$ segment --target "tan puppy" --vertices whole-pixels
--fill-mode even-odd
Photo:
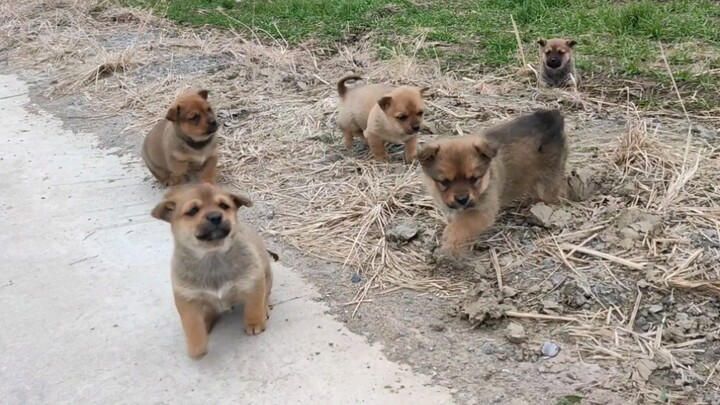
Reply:
[[[168,110],[165,118],[157,123],[145,138],[143,148],[143,158],[149,169],[156,179],[167,186],[177,185],[183,183],[187,174],[193,169],[197,168],[201,169],[201,179],[206,182],[215,183],[217,176],[216,172],[217,158],[217,138],[215,134],[219,126],[214,113],[210,105],[207,101],[208,90],[188,91],[179,97]]]
[[[469,248],[479,234],[493,224],[500,208],[520,198],[529,197],[549,203],[557,203],[564,194],[564,172],[567,156],[567,141],[564,131],[564,119],[559,111],[540,110],[492,128],[482,136],[470,136],[443,139],[426,146],[418,155],[427,188],[438,204],[447,213],[448,223],[443,235],[443,248],[453,251],[459,251]]]
[[[208,349],[208,335],[218,316],[238,303],[244,303],[244,320],[246,333],[250,336],[264,332],[269,314],[268,300],[272,285],[270,255],[258,234],[237,219],[237,211],[242,206],[251,206],[252,202],[244,197],[228,193],[215,185],[203,184],[172,189],[152,211],[152,216],[170,223],[175,243],[171,268],[171,278],[175,302],[187,340],[187,350],[190,357],[199,358],[206,354]]]
[[[360,76],[347,76],[338,82],[338,92],[341,98],[339,106],[338,123],[343,132],[346,148],[351,149],[354,137],[361,137],[369,146],[372,154],[377,160],[388,161],[389,157],[385,148],[385,142],[405,145],[405,160],[409,162],[415,159],[419,132],[421,128],[425,105],[421,94],[427,90],[416,87],[402,86],[394,89],[389,86],[381,84],[371,85],[350,89],[346,88],[345,83],[350,80],[360,80]]]
[[[556,38],[547,40],[542,39],[537,42],[540,48],[541,70],[541,79],[543,83],[551,87],[560,87],[575,84],[580,85],[580,79],[574,64],[573,51],[576,41]]]

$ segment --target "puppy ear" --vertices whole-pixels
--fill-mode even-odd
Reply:
[[[152,217],[168,222],[170,222],[170,218],[172,214],[176,207],[176,203],[174,201],[165,199],[161,202],[155,206],[151,213]]]
[[[572,48],[578,43],[574,40],[567,40],[566,43],[568,47]]]
[[[537,43],[540,47],[544,47],[547,43],[545,39],[539,39],[537,42]]]
[[[166,117],[165,117],[168,121],[175,122],[179,120],[180,112],[180,106],[175,104],[175,105],[171,106],[169,110],[167,112]]]
[[[207,100],[209,92],[208,90],[203,89],[198,91],[198,95],[200,95],[203,99]]]
[[[439,145],[428,145],[419,151],[417,155],[417,159],[422,166],[425,167],[429,166],[435,159],[440,149]]]
[[[384,96],[378,100],[378,104],[384,112],[391,104],[392,102],[392,97],[390,96]]]
[[[243,206],[250,207],[254,206],[253,205],[252,201],[246,197],[234,194],[231,194],[230,196],[237,209],[238,209]]]
[[[476,142],[474,146],[479,155],[486,158],[490,160],[496,156],[497,152],[497,147],[490,145],[487,141],[483,140],[482,141]]]

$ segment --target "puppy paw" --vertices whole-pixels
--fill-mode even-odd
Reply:
[[[189,344],[187,349],[189,357],[195,360],[201,359],[203,357],[207,354],[208,350],[207,345],[203,345],[191,346],[190,347]]]
[[[252,335],[257,335],[265,331],[266,329],[266,320],[263,320],[263,321],[255,323],[246,323],[245,328],[245,332],[249,335],[254,336]]]
[[[184,177],[178,176],[174,176],[169,178],[169,179],[165,181],[165,186],[170,187],[179,185],[183,183],[184,181]]]

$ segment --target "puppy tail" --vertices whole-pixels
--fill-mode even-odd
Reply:
[[[363,78],[357,75],[349,75],[344,77],[338,82],[337,87],[338,93],[341,98],[343,98],[345,94],[346,94],[348,90],[346,86],[345,85],[347,81],[363,80],[361,79]]]

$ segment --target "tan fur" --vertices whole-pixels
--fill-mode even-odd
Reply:
[[[217,164],[217,137],[215,133],[218,128],[216,117],[210,105],[207,101],[208,92],[204,90],[187,92],[179,97],[168,110],[165,118],[157,123],[145,138],[143,146],[143,159],[151,172],[157,180],[167,186],[179,185],[185,181],[185,177],[194,169],[201,169],[201,180],[206,182],[215,183],[217,178],[216,168]],[[188,141],[193,142],[208,142],[201,147],[192,148]]]
[[[422,124],[425,105],[422,99],[422,92],[426,90],[417,87],[403,86],[396,88],[381,84],[377,84],[348,89],[344,85],[345,81],[359,79],[357,76],[349,76],[342,79],[338,84],[338,92],[341,97],[338,109],[338,124],[343,133],[346,148],[351,149],[354,138],[362,138],[369,146],[373,157],[382,161],[388,161],[389,157],[385,148],[385,143],[405,144],[405,160],[409,162],[415,159],[418,134]]]
[[[453,251],[461,251],[470,247],[478,235],[493,224],[500,209],[516,200],[528,197],[550,203],[557,203],[564,194],[564,172],[567,155],[567,144],[562,116],[556,111],[540,111],[491,128],[481,135],[442,139],[425,147],[418,155],[423,171],[424,182],[429,192],[447,215],[448,223],[443,235],[443,248]]]
[[[269,314],[269,296],[272,286],[271,257],[258,234],[237,219],[237,210],[242,206],[251,206],[252,202],[246,198],[229,193],[208,183],[171,189],[152,212],[153,217],[169,222],[174,236],[174,248],[171,267],[171,279],[175,302],[186,337],[188,355],[193,358],[199,358],[206,354],[208,349],[208,334],[219,315],[238,303],[244,303],[244,320],[246,333],[253,335],[264,332]]]
[[[537,42],[540,48],[541,74],[541,83],[551,87],[560,87],[574,84],[579,86],[580,82],[580,78],[575,67],[573,53],[573,49],[577,41],[558,38],[554,38],[549,40],[542,39]]]

